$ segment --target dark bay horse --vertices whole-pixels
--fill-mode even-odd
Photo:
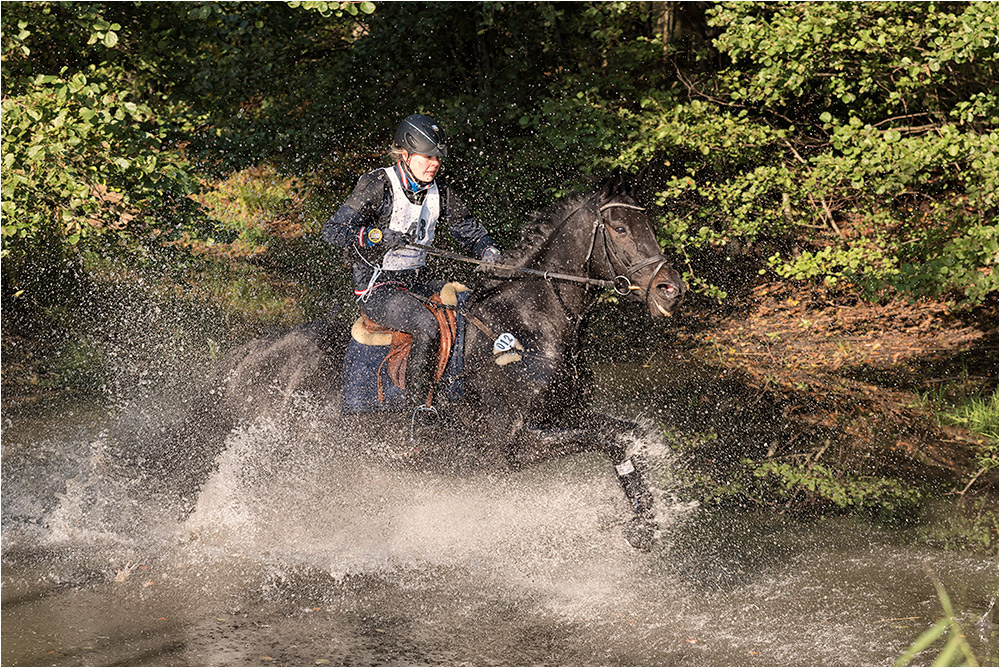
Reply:
[[[597,192],[570,198],[554,207],[504,260],[510,265],[537,273],[507,269],[504,277],[487,281],[490,285],[474,293],[466,312],[486,327],[465,329],[465,398],[442,407],[442,440],[451,441],[449,462],[460,452],[470,466],[515,467],[573,452],[598,451],[608,454],[634,513],[625,536],[636,546],[647,544],[652,534],[652,499],[643,477],[643,463],[627,453],[629,423],[586,410],[586,373],[579,358],[582,320],[602,289],[592,283],[613,281],[624,298],[644,303],[652,320],[664,319],[679,305],[686,288],[680,276],[662,255],[650,221],[627,188],[619,179],[611,179]],[[217,368],[215,381],[162,455],[165,461],[181,461],[193,491],[206,479],[227,435],[235,426],[282,414],[305,395],[328,406],[339,406],[340,372],[348,333],[344,322],[311,323],[234,349]],[[376,440],[404,436],[412,415],[367,414],[344,416],[331,409],[330,435],[364,433]],[[521,361],[501,366],[495,363],[493,333],[512,333],[524,348]],[[592,281],[547,280],[536,272],[571,275]]]

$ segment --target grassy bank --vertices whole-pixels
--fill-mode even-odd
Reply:
[[[645,407],[654,413],[676,452],[685,496],[726,508],[805,516],[847,514],[910,531],[915,538],[953,547],[995,547],[997,540],[997,354],[995,309],[957,315],[939,303],[865,302],[850,294],[760,282],[722,305],[695,297],[668,329],[652,332],[643,325],[642,311],[621,306],[599,313],[591,328],[595,354],[609,378],[602,392],[617,405]]]

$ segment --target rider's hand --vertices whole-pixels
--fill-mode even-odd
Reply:
[[[362,228],[359,238],[362,246],[369,247],[377,245],[381,245],[386,248],[395,248],[406,244],[410,239],[408,235],[388,228],[381,228]]]
[[[410,241],[409,235],[385,227],[382,231],[383,238],[382,241],[383,246],[390,248],[396,248],[404,245]]]
[[[475,272],[480,273],[487,273],[494,276],[497,275],[497,270],[491,265],[495,265],[501,258],[501,252],[495,247],[492,246],[485,249],[481,257],[481,264],[475,268]]]

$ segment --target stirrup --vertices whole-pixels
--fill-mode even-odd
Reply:
[[[414,409],[411,418],[411,428],[410,443],[415,442],[416,424],[417,414],[424,412],[432,413],[436,422],[440,414],[435,406],[427,406],[423,404],[419,404]]]

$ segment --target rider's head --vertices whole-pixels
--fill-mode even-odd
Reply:
[[[445,131],[432,119],[426,115],[415,114],[405,118],[396,131],[393,144],[393,153],[397,160],[403,162],[418,181],[425,183],[433,181],[441,163],[441,159],[447,156],[447,147],[445,143]]]

